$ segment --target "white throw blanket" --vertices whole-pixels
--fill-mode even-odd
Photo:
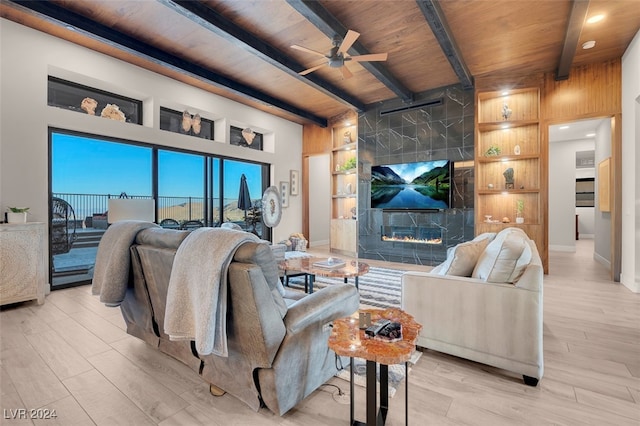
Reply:
[[[192,232],[180,245],[175,256],[168,287],[164,326],[164,330],[172,340],[194,340],[198,353],[202,355],[213,354],[226,357],[228,353],[226,329],[227,299],[227,271],[236,249],[245,242],[259,242],[258,237],[246,232],[220,228],[199,228]]]
[[[130,247],[133,243],[139,231],[152,227],[159,227],[155,223],[140,221],[120,221],[111,225],[101,238],[97,252],[92,283],[92,295],[100,295],[100,301],[108,306],[119,306],[124,299],[128,285],[130,269]]]

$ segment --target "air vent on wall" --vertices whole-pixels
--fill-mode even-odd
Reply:
[[[408,105],[404,105],[399,107],[380,110],[379,116],[383,116],[399,112],[403,112],[421,108],[426,107],[430,107],[443,105],[443,98],[436,98],[438,99],[433,99],[419,102]]]

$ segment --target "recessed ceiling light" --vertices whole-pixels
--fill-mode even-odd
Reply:
[[[594,47],[595,47],[596,43],[595,40],[590,40],[588,41],[587,41],[582,44],[582,48],[586,50],[586,49],[590,49]]]
[[[509,91],[504,91],[500,94],[503,96],[507,96],[509,93]]]
[[[566,125],[564,126],[559,127],[559,130],[563,130],[571,128],[569,127],[571,126]]]
[[[597,134],[593,133],[590,133],[586,134],[586,137],[593,137]]]
[[[591,17],[586,20],[587,23],[590,24],[596,23],[601,21],[604,19],[604,15],[603,14],[599,14]]]

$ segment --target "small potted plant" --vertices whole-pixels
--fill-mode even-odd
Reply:
[[[516,201],[516,224],[520,224],[524,223],[524,201],[525,200],[519,199],[517,200]]]
[[[29,207],[22,208],[16,207],[8,207],[7,218],[7,223],[26,223],[27,214]]]

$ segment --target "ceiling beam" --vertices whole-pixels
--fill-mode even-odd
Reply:
[[[47,1],[12,0],[10,1],[22,8],[39,14],[49,21],[59,25],[72,27],[83,34],[93,39],[168,68],[196,78],[204,82],[232,92],[246,99],[273,107],[323,127],[327,127],[327,120],[308,111],[302,109],[210,70],[178,57],[103,25]]]
[[[348,30],[343,24],[316,0],[287,0],[285,1],[314,25],[330,39],[337,35],[344,37]],[[358,62],[368,71],[405,102],[412,102],[414,94],[407,88],[380,62]],[[359,41],[356,41],[348,51],[349,55],[353,56],[371,54]]]
[[[589,5],[589,0],[573,0],[569,20],[566,31],[565,38],[555,77],[556,81],[569,79],[570,70],[577,47],[583,25],[585,21]]]
[[[416,0],[418,5],[429,25],[444,54],[447,58],[464,89],[472,89],[474,85],[473,77],[467,67],[465,63],[441,8],[438,2],[433,0]]]
[[[278,50],[236,25],[216,11],[199,2],[179,0],[157,0],[161,3],[178,13],[236,46],[253,54],[273,66],[293,77],[309,85],[334,99],[346,104],[360,111],[364,110],[365,104],[341,89],[315,75],[305,77],[298,74],[306,68]]]

